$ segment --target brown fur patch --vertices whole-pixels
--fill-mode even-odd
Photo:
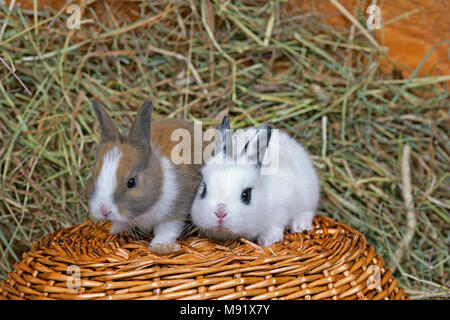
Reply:
[[[118,209],[120,214],[124,216],[129,216],[129,212],[126,206],[120,203],[116,205]]]
[[[194,136],[194,127],[192,123],[179,119],[164,119],[157,121],[153,121],[151,130],[152,142],[157,145],[163,155],[170,160],[171,160],[172,151],[176,145],[180,144],[180,141],[171,141],[171,136],[173,132],[177,129],[185,129],[189,131],[191,138],[190,149],[190,153],[192,164],[194,161],[194,143],[202,143],[202,149],[201,147],[202,154],[204,147],[202,141],[195,141],[195,139],[202,139],[203,136],[197,137]],[[189,166],[189,164],[182,164],[179,166]]]
[[[194,164],[194,143],[201,143],[201,153],[203,154],[204,149],[208,142],[204,143],[201,141],[195,141],[195,139],[203,139],[203,134],[199,137],[194,136],[194,125],[190,122],[178,119],[165,119],[152,122],[152,141],[154,145],[159,148],[161,153],[174,164],[174,166],[177,178],[177,183],[181,192],[175,202],[173,210],[174,214],[174,218],[185,219],[189,214],[191,206],[201,180],[201,176],[200,169],[202,164]],[[189,131],[191,137],[190,146],[190,153],[192,164],[187,164],[183,163],[176,165],[171,157],[172,151],[181,141],[171,141],[171,136],[173,131],[180,128],[185,129]]]
[[[134,197],[135,198],[139,198],[143,196],[143,192],[142,187],[141,188],[139,184],[138,186],[134,188],[129,192],[130,196]]]
[[[146,159],[143,159],[144,155],[140,154],[139,150],[131,144],[126,143],[122,143],[118,145],[118,146],[122,154],[116,173],[116,177],[118,182],[122,182],[130,178],[131,169],[135,167],[138,163],[143,161]]]
[[[189,122],[178,119],[164,119],[152,122],[151,127],[151,133],[152,147],[150,153],[145,153],[144,149],[140,143],[123,136],[118,139],[101,142],[97,151],[97,158],[94,170],[93,181],[97,179],[100,173],[106,153],[114,147],[118,147],[122,155],[116,172],[117,184],[114,196],[114,200],[121,215],[132,217],[150,209],[162,196],[162,185],[164,180],[159,153],[173,163],[171,157],[173,148],[181,141],[171,141],[172,132],[177,129],[182,128],[189,131],[191,138],[190,152],[192,161],[194,161],[194,143],[194,139],[202,139],[202,136],[194,137],[194,126]],[[173,213],[182,220],[189,214],[190,206],[195,195],[201,179],[200,170],[201,164],[182,164],[174,165],[178,185],[181,193],[174,204]],[[132,176],[136,179],[136,186],[131,189],[127,189],[127,181]],[[204,146],[201,150],[202,154]]]

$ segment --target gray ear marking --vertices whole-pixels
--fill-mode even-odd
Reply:
[[[270,142],[272,131],[272,127],[270,125],[266,124],[264,124],[257,130],[265,130],[266,132],[266,138],[265,140],[266,144],[266,148],[267,148]]]
[[[227,129],[230,129],[230,124],[228,116],[224,116],[219,127],[219,130],[222,132]]]
[[[117,126],[107,113],[105,109],[100,101],[96,99],[92,99],[92,105],[99,124],[100,129],[101,133],[101,139],[103,140],[112,138],[113,139],[117,139],[120,135]]]
[[[271,133],[272,127],[266,124],[257,129],[253,137],[251,137],[245,145],[242,152],[249,159],[250,163],[256,163],[257,167],[261,167],[263,159],[271,138]]]
[[[232,131],[230,127],[230,124],[228,116],[225,116],[222,120],[220,125],[219,128],[220,136],[217,141],[215,151],[216,149],[216,154],[222,151],[224,155],[224,157],[231,157],[233,149],[232,138]]]
[[[149,146],[151,138],[151,116],[153,108],[152,102],[149,100],[144,102],[138,111],[136,118],[133,123],[129,133],[129,138],[135,140],[144,144],[144,146]]]

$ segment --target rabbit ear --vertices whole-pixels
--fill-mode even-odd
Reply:
[[[241,153],[242,155],[246,156],[251,164],[255,164],[260,167],[266,151],[270,141],[272,127],[268,125],[264,125],[256,129],[255,133],[248,141],[245,145]]]
[[[99,123],[101,134],[101,140],[110,139],[115,139],[119,138],[120,134],[116,125],[107,113],[100,101],[96,99],[92,99],[92,105],[97,118]]]
[[[140,108],[130,130],[129,137],[130,138],[142,144],[146,147],[150,145],[151,135],[151,115],[153,107],[152,103],[149,99],[148,101],[144,102]]]
[[[226,115],[222,120],[222,121],[219,127],[219,136],[216,137],[215,150],[215,154],[217,154],[221,152],[222,151],[225,157],[231,157],[232,153],[233,146],[232,143],[232,131],[230,127],[230,124],[229,119]]]

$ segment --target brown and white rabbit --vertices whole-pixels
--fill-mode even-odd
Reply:
[[[194,125],[181,119],[164,119],[151,122],[152,104],[149,100],[142,105],[131,128],[128,136],[120,134],[116,125],[107,113],[99,101],[94,99],[92,103],[99,125],[101,133],[101,140],[97,150],[96,161],[89,191],[89,208],[94,218],[112,221],[110,233],[117,233],[131,230],[136,227],[147,232],[153,231],[154,236],[150,244],[150,249],[156,253],[165,254],[176,251],[180,248],[176,241],[182,232],[189,213],[190,208],[201,180],[200,164],[175,164],[171,159],[172,149],[179,142],[171,140],[172,132],[177,129],[187,129],[193,138]],[[190,151],[194,150],[192,138]]]

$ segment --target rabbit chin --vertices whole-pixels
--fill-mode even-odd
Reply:
[[[207,236],[216,239],[224,241],[238,238],[239,236],[231,232],[228,228],[221,226],[215,226],[217,227],[212,227],[205,229],[202,230]]]

